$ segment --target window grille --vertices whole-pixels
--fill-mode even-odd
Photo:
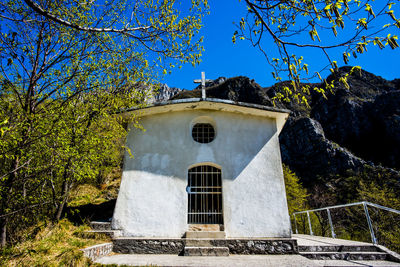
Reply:
[[[189,169],[188,174],[188,185],[187,189],[188,195],[188,224],[223,224],[222,205],[222,187],[221,170],[215,167],[206,165],[202,165]]]
[[[194,125],[192,131],[192,136],[194,140],[200,143],[209,143],[214,140],[215,136],[215,132],[214,128],[211,124],[207,123],[198,123]]]

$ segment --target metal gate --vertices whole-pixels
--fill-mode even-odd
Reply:
[[[194,167],[188,170],[188,184],[187,188],[188,198],[188,224],[223,224],[222,205],[222,189],[221,170],[215,167],[207,165]]]

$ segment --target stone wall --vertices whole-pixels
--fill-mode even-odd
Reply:
[[[80,250],[83,251],[84,255],[92,260],[95,260],[100,257],[107,255],[112,252],[113,248],[113,243],[106,243],[102,244],[96,245],[82,249]]]
[[[228,246],[230,254],[240,254],[244,255],[255,254],[297,254],[298,252],[297,242],[293,240],[281,240],[259,239],[226,239],[224,240],[213,240],[211,243],[215,246]]]
[[[185,243],[183,239],[148,239],[126,238],[122,238],[120,239],[115,239],[114,244],[113,251],[118,253],[127,254],[173,254],[178,255],[183,251]]]
[[[298,249],[297,242],[292,239],[216,239],[214,240],[210,240],[211,244],[216,247],[229,247],[229,254],[240,254],[244,255],[257,254],[269,254],[273,255],[286,254],[298,254]],[[129,254],[176,254],[174,255],[182,254],[186,241],[185,239],[154,239],[132,238],[119,238],[114,240],[114,244],[113,251],[118,253]]]

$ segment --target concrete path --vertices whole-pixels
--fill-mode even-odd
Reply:
[[[294,234],[293,233],[292,238],[297,240],[298,246],[342,246],[340,245],[348,246],[371,246],[372,244],[370,243],[355,241],[340,239],[336,239],[327,237],[315,236],[299,234]]]
[[[371,266],[375,266],[400,267],[400,263],[385,261],[367,261],[325,260],[311,260],[299,255],[231,255],[227,257],[183,256],[172,255],[132,254],[114,254],[97,259],[95,262],[103,264],[111,264],[133,266],[144,266],[148,265],[155,266],[201,266],[205,267],[214,266],[228,267],[251,266],[289,266],[293,267],[297,266],[301,267],[310,266],[358,266],[362,267]],[[363,246],[372,244],[361,242],[306,235],[295,234],[291,237],[297,240],[299,246],[338,246],[342,245],[347,246],[358,245]]]
[[[96,260],[97,263],[106,264],[112,264],[134,266],[144,266],[149,265],[154,266],[200,266],[204,267],[215,266],[228,267],[251,266],[285,266],[289,267],[306,266],[324,266],[315,263],[311,260],[305,258],[299,255],[231,255],[226,257],[198,256],[187,256],[165,255],[153,255],[145,254],[147,255],[135,254],[118,254],[120,255],[115,255],[103,257]]]
[[[320,265],[318,266],[333,267],[350,267],[357,266],[362,267],[360,266],[367,267],[399,267],[400,263],[393,262],[387,261],[362,261],[356,260],[358,261],[344,260],[314,260],[313,263],[318,264]]]
[[[399,263],[384,261],[356,261],[334,260],[310,260],[299,255],[231,255],[227,257],[209,257],[185,256],[167,255],[119,254],[100,258],[94,262],[104,264],[111,264],[133,266],[197,266],[208,267],[212,266],[225,267],[264,266],[266,267],[271,266],[301,267],[342,266],[357,266],[362,267],[373,266],[400,267]]]

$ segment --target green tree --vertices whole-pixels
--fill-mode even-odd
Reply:
[[[371,166],[365,165],[364,170],[356,172],[349,170],[344,174],[320,177],[313,187],[309,189],[310,194],[309,199],[309,204],[316,208],[366,201],[374,203],[394,209],[400,210],[399,193],[399,177],[396,171],[375,166]],[[355,240],[366,242],[371,242],[371,238],[364,210],[362,205],[349,207],[330,209],[331,216],[335,233],[340,238]],[[394,250],[399,251],[400,247],[399,240],[400,229],[398,223],[400,216],[394,213],[386,211],[369,206],[369,214],[371,217],[375,233],[379,244],[386,246]],[[330,235],[330,229],[326,211],[312,213],[313,232],[323,235]]]
[[[398,223],[400,219],[400,215],[390,212],[370,207],[369,209],[374,228],[375,234],[378,240],[378,243],[399,252],[400,250],[400,226]],[[400,202],[399,193],[395,191],[395,187],[390,187],[386,184],[380,185],[372,181],[360,181],[357,190],[360,200],[367,201],[391,208],[400,210]]]
[[[321,54],[321,60],[325,59],[326,65],[322,70],[329,69],[333,74],[338,70],[339,58],[346,64],[350,61],[351,57],[355,57],[359,54],[366,53],[369,46],[373,45],[383,49],[388,46],[393,49],[398,48],[397,36],[400,26],[400,20],[395,12],[395,7],[399,4],[398,0],[375,1],[371,0],[283,0],[264,1],[260,0],[245,0],[247,7],[247,15],[241,19],[237,30],[233,36],[233,43],[238,39],[247,40],[264,54],[268,62],[274,69],[272,75],[278,82],[286,75],[291,81],[291,86],[284,86],[281,93],[276,95],[275,99],[287,101],[292,98],[306,103],[307,99],[303,96],[309,94],[309,90],[315,90],[324,94],[324,88],[312,88],[300,84],[301,81],[306,81],[310,78],[318,77],[323,81],[319,72],[309,73],[309,67],[306,56],[302,53],[306,51]],[[336,78],[347,86],[346,76]],[[325,89],[330,89],[334,84],[325,84]]]
[[[307,191],[301,184],[298,176],[293,172],[290,169],[287,165],[283,164],[283,171],[285,183],[286,195],[287,200],[288,204],[289,214],[291,215],[293,212],[306,210],[308,205],[307,204],[307,198],[308,196]]]
[[[296,217],[296,223],[292,215],[294,212],[307,210],[308,208],[307,198],[309,196],[306,189],[302,185],[298,176],[292,171],[290,169],[287,165],[283,164],[283,171],[285,184],[286,196],[288,205],[288,209],[291,222],[292,226],[296,226],[300,231],[305,232],[306,224],[305,217],[299,216]]]
[[[10,0],[0,3],[1,32],[0,37],[0,123],[2,137],[0,141],[0,243],[3,247],[7,240],[7,224],[18,225],[18,219],[22,222],[49,215],[48,208],[40,206],[52,204],[51,212],[57,220],[68,198],[69,190],[77,181],[94,178],[101,162],[110,161],[110,149],[116,149],[113,143],[126,133],[113,115],[119,110],[137,105],[147,98],[149,92],[145,89],[159,76],[175,67],[188,62],[195,64],[199,62],[202,49],[201,38],[195,37],[201,27],[201,19],[207,8],[206,1],[192,1],[191,9],[180,12],[175,1],[69,1],[37,1]],[[16,216],[21,209],[27,216]]]

